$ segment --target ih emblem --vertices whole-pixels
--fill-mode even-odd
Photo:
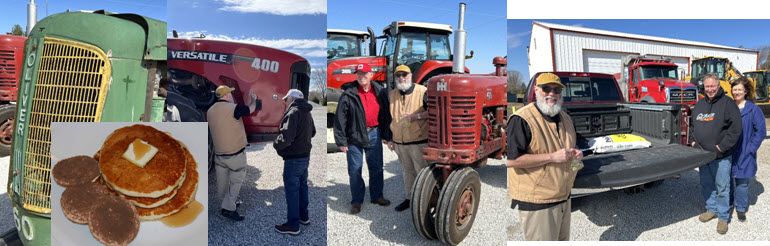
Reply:
[[[435,90],[440,91],[448,91],[448,83],[443,80],[441,80],[437,83],[436,87],[437,89]]]

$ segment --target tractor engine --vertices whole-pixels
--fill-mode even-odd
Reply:
[[[506,93],[507,82],[505,76],[487,75],[450,74],[437,76],[429,79],[427,92],[428,102],[428,146],[422,151],[427,161],[445,164],[475,165],[483,163],[489,157],[501,159],[505,143],[505,137],[502,130],[505,126],[507,98]]]

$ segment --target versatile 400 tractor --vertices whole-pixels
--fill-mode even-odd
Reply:
[[[437,239],[452,245],[458,244],[470,233],[480,201],[480,175],[472,168],[485,165],[487,158],[502,158],[506,143],[504,129],[506,122],[507,91],[506,74],[506,58],[494,57],[495,73],[490,75],[479,75],[464,74],[464,56],[455,56],[453,60],[454,73],[436,76],[428,80],[428,145],[423,151],[424,158],[432,164],[420,171],[416,179],[412,193],[411,202],[413,224],[420,235],[429,239]],[[461,3],[458,28],[455,32],[455,46],[456,54],[464,54],[465,46],[465,33],[463,29],[465,5]]]

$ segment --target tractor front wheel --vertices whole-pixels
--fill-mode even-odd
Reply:
[[[437,179],[438,172],[434,172],[433,166],[429,166],[422,169],[417,176],[413,187],[410,202],[411,207],[413,224],[417,232],[423,237],[427,239],[436,239],[437,237],[434,223],[436,214],[436,209],[441,188],[438,184]]]
[[[0,157],[4,157],[10,155],[11,152],[12,136],[14,125],[16,109],[16,105],[8,104],[0,107]]]
[[[476,215],[480,200],[480,192],[481,186],[479,174],[473,169],[469,167],[463,167],[453,171],[449,176],[441,191],[439,199],[439,205],[436,214],[436,230],[438,238],[443,242],[452,245],[458,245],[468,235],[472,227]]]

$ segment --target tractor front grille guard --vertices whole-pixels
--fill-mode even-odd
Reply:
[[[442,95],[429,95],[428,98],[428,131],[429,147],[444,149],[455,147],[465,148],[472,147],[479,141],[477,131],[479,127],[480,109],[476,104],[476,99],[475,95],[454,95],[450,96]]]

